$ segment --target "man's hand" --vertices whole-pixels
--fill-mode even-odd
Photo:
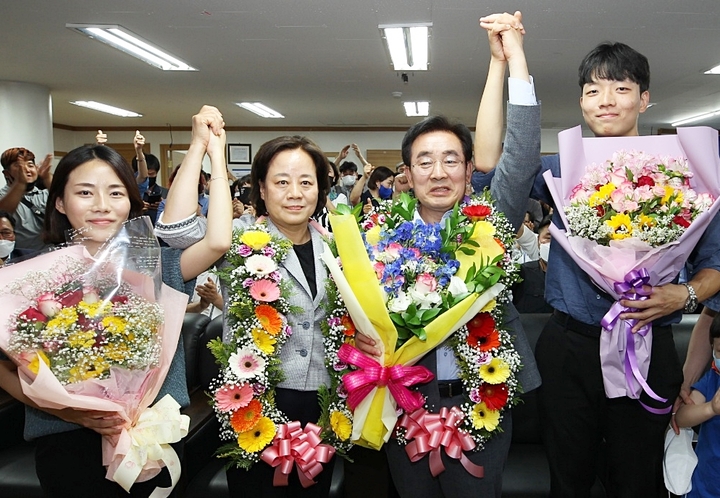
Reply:
[[[688,296],[688,291],[686,287],[682,285],[670,284],[654,287],[644,286],[644,290],[653,293],[645,300],[633,300],[623,299],[619,302],[624,306],[630,308],[635,308],[639,311],[622,313],[620,319],[635,319],[639,320],[635,327],[633,327],[633,332],[636,332],[646,325],[655,320],[679,310],[683,309]]]
[[[105,145],[107,142],[107,134],[103,133],[102,130],[98,130],[98,131],[95,138],[96,138],[96,144],[99,145]]]
[[[141,156],[139,155],[143,153],[143,147],[145,144],[145,137],[141,134],[140,134],[139,130],[136,130],[136,133],[134,137],[134,147],[136,152],[136,156],[140,157]]]
[[[212,303],[216,308],[223,309],[223,302],[222,297],[219,293],[216,285],[209,277],[205,283],[196,287],[196,290],[200,298],[201,306],[204,310],[206,308]]]
[[[53,175],[51,171],[53,156],[53,154],[47,154],[40,166],[38,168],[38,177],[42,179],[44,184],[46,188],[49,188],[52,182]]]

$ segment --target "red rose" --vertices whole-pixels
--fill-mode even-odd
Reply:
[[[673,223],[681,226],[687,229],[690,225],[690,221],[683,217],[679,215],[678,215],[673,218]]]
[[[116,295],[112,297],[111,297],[110,301],[113,303],[120,304],[126,304],[128,301],[128,297],[123,295]]]
[[[491,410],[500,410],[507,404],[508,396],[507,386],[503,383],[495,385],[484,383],[478,389],[481,401]]]
[[[605,210],[603,206],[601,205],[597,205],[596,207],[595,205],[596,213],[597,211],[599,217],[602,218],[605,214]]]
[[[82,289],[78,289],[74,290],[70,290],[60,294],[57,298],[60,303],[64,308],[69,307],[75,306],[81,301],[83,297],[83,293]]]
[[[637,181],[637,185],[640,186],[649,186],[651,187],[655,185],[654,181],[651,177],[647,176],[640,176]]]
[[[31,307],[20,313],[19,318],[23,319],[27,321],[33,321],[46,322],[48,318],[36,308]]]
[[[491,214],[491,210],[488,206],[482,205],[473,205],[469,206],[462,207],[462,213],[473,221],[481,221]]]

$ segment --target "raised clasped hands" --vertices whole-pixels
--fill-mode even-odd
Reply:
[[[218,109],[212,106],[205,105],[201,109],[192,119],[192,137],[191,142],[201,144],[208,152],[212,159],[212,153],[216,153],[219,143],[217,140],[211,140],[211,136],[221,139],[223,151],[224,154],[225,132],[224,128],[225,124],[222,115]]]
[[[488,34],[492,57],[501,61],[509,61],[518,53],[522,53],[522,44],[525,31],[522,21],[522,15],[520,11],[516,11],[514,14],[504,13],[494,14],[480,18],[480,26],[487,30]]]

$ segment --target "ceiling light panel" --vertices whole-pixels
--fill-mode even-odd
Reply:
[[[403,105],[405,109],[406,116],[410,117],[425,116],[429,116],[429,102],[425,101],[419,101],[415,102],[404,102]]]
[[[394,70],[401,71],[424,71],[429,69],[429,40],[431,23],[421,23],[423,24],[393,25],[378,25],[393,65]]]
[[[720,109],[712,111],[687,118],[671,123],[671,127],[676,127],[704,120],[720,115]]]
[[[174,56],[164,51],[121,26],[115,25],[66,24],[66,27],[98,41],[102,42],[158,68],[168,71],[196,71],[196,69]]]
[[[235,103],[240,107],[256,114],[264,118],[284,118],[285,116],[265,105],[260,102],[240,102],[242,103]]]
[[[134,117],[132,118],[142,117],[142,114],[105,104],[93,101],[70,101],[71,104],[114,115],[122,117]]]

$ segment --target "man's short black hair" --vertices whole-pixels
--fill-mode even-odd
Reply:
[[[637,51],[625,44],[617,42],[606,42],[597,46],[585,56],[579,67],[579,85],[581,89],[586,85],[598,79],[604,79],[614,81],[630,80],[639,85],[641,94],[649,89],[650,79],[650,71],[648,59]]]
[[[339,167],[339,171],[342,175],[343,174],[347,171],[352,171],[353,173],[357,173],[358,169],[358,165],[351,161],[344,161]]]
[[[408,166],[412,165],[411,149],[414,142],[418,137],[424,134],[439,131],[447,132],[455,135],[461,143],[465,163],[472,160],[473,148],[472,136],[470,130],[463,124],[459,122],[450,120],[443,116],[431,116],[412,126],[406,133],[403,139],[401,149],[403,163]]]

